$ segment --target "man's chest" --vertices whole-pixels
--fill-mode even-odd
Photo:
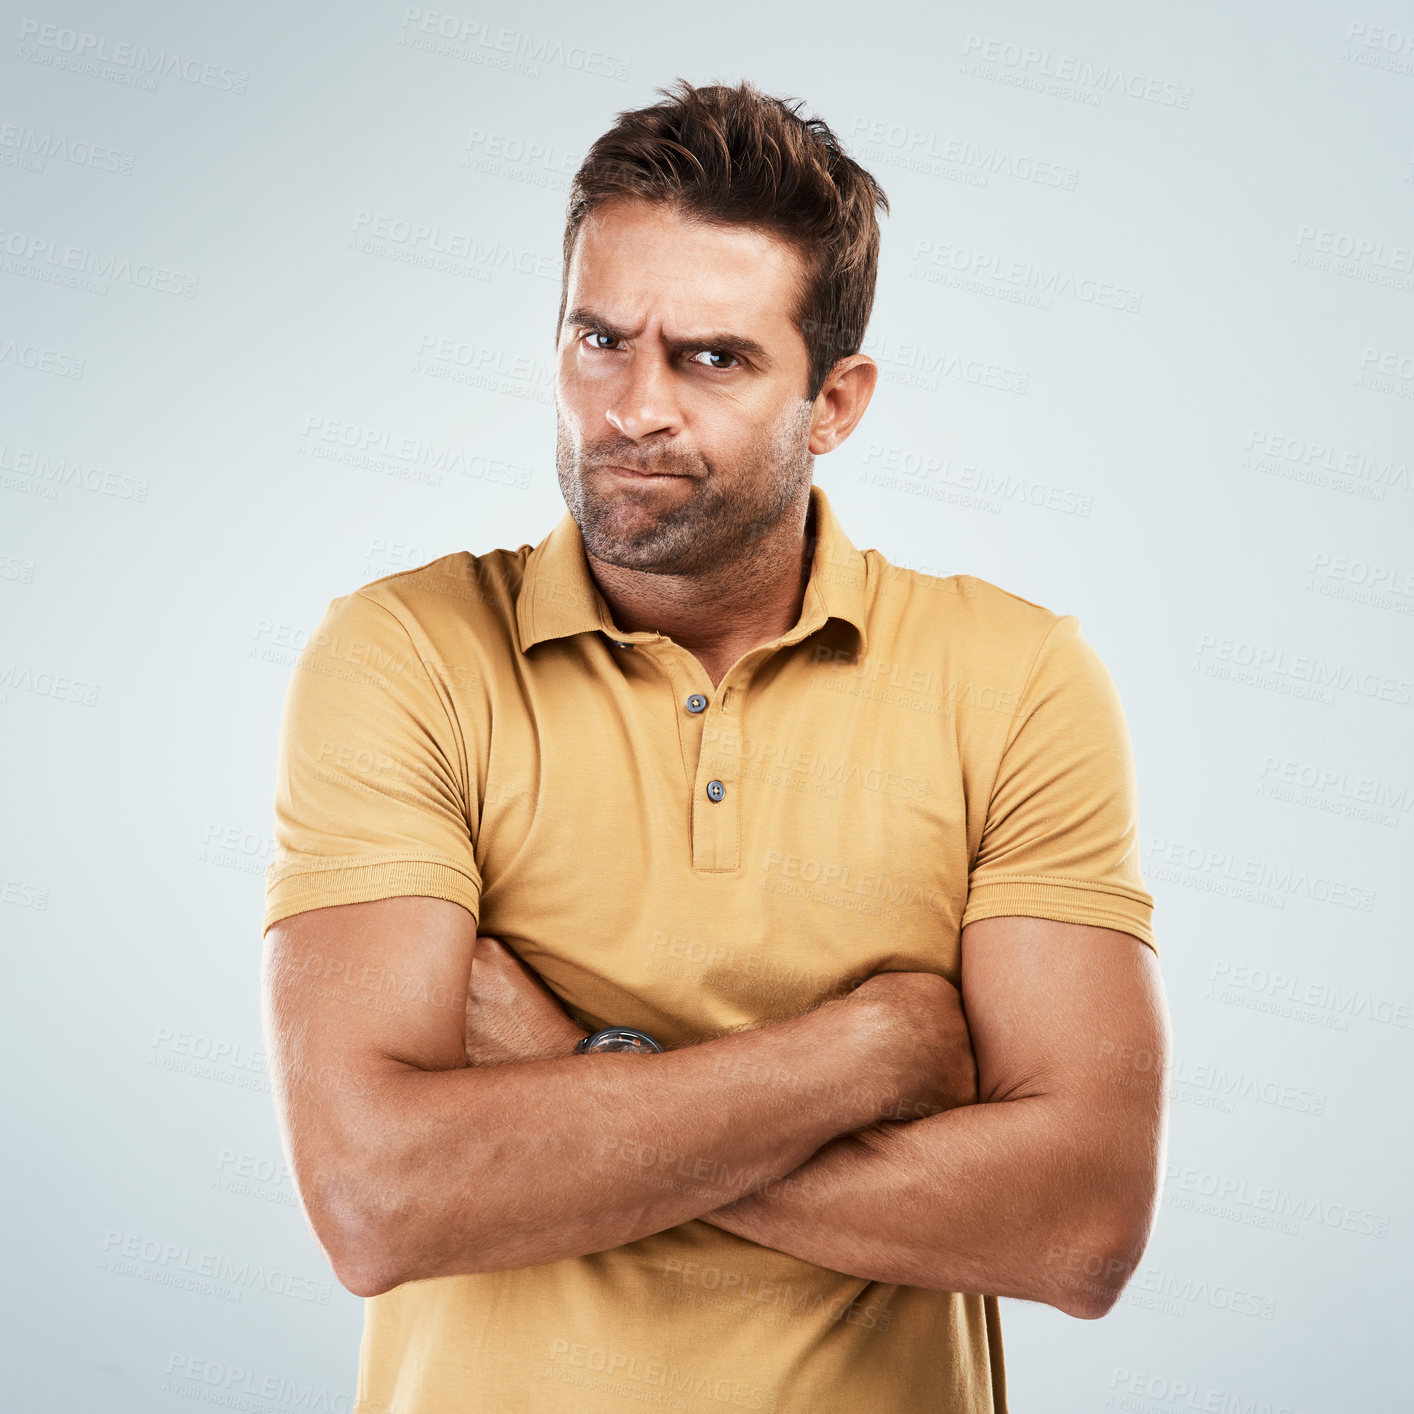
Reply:
[[[539,972],[586,1025],[636,1024],[674,1045],[794,1013],[881,969],[932,970],[958,981],[958,925],[966,900],[969,854],[966,801],[955,739],[942,721],[880,713],[866,698],[827,691],[824,679],[784,672],[744,688],[727,683],[710,698],[669,674],[595,680],[539,693],[532,679],[521,702],[498,713],[486,751],[477,856],[484,883],[479,931],[502,938]]]

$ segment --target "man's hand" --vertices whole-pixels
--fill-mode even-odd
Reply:
[[[477,937],[469,982],[466,1010],[466,1053],[469,1066],[482,1066],[570,1055],[576,1042],[590,1034],[567,1014],[556,996],[516,954],[493,936],[482,934]]]

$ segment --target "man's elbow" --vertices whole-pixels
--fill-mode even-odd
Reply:
[[[1097,1285],[1097,1290],[1092,1294],[1070,1294],[1065,1299],[1053,1303],[1066,1314],[1076,1319],[1097,1320],[1107,1315],[1118,1301],[1123,1286],[1101,1286]]]
[[[335,1213],[326,1208],[314,1209],[306,1202],[306,1219],[338,1282],[353,1295],[364,1298],[381,1295],[407,1280],[396,1272],[390,1258],[391,1245],[380,1225],[349,1212]]]
[[[404,1236],[397,1226],[381,1215],[364,1214],[360,1216],[347,1215],[340,1224],[326,1224],[326,1234],[321,1240],[336,1279],[353,1295],[363,1298],[379,1296],[419,1276],[407,1260]]]
[[[1149,1222],[1136,1223],[1131,1216],[1121,1216],[1092,1228],[1080,1239],[1050,1244],[1046,1255],[1043,1278],[1048,1292],[1042,1299],[1073,1318],[1088,1320],[1101,1319],[1113,1309],[1143,1256],[1148,1234]]]
[[[315,1205],[305,1203],[308,1219],[337,1279],[351,1294],[364,1298],[377,1297],[405,1283],[453,1273],[463,1275],[497,1271],[529,1263],[504,1260],[495,1242],[473,1222],[475,1214],[463,1211],[458,1222],[456,1264],[449,1267],[446,1235],[451,1219],[440,1214],[424,1195],[388,1181],[387,1175],[365,1176],[358,1181],[343,1177],[324,1186]]]
[[[390,1275],[388,1268],[363,1254],[355,1254],[331,1261],[336,1278],[344,1288],[357,1297],[370,1298],[382,1295],[402,1284],[402,1279]]]
[[[307,1220],[339,1283],[353,1295],[365,1298],[378,1296],[415,1277],[399,1254],[406,1250],[406,1240],[395,1213],[388,1210],[388,1204],[369,1200],[368,1184],[350,1182],[346,1173],[335,1180],[323,1179],[311,1188],[301,1185]]]

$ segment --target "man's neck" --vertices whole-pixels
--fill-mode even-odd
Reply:
[[[652,574],[608,564],[586,553],[592,575],[608,605],[614,624],[626,632],[657,631],[685,648],[702,663],[715,687],[744,652],[786,634],[799,620],[814,553],[816,530],[812,505],[803,530],[792,524],[758,543],[750,565],[726,564],[703,575]]]

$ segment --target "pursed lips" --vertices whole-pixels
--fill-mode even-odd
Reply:
[[[617,466],[606,466],[597,469],[621,476],[637,480],[685,479],[678,474],[670,473],[646,472]]]

